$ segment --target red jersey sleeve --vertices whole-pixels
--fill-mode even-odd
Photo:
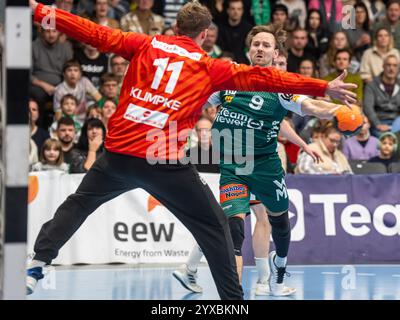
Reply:
[[[103,52],[111,52],[120,55],[129,61],[141,45],[151,40],[151,37],[146,35],[128,32],[123,32],[117,29],[113,29],[103,26],[101,26],[89,20],[69,13],[65,11],[38,4],[34,14],[34,21],[41,23],[45,17],[52,18],[52,12],[55,12],[55,17],[56,29],[74,39],[80,42],[86,43],[98,49]]]
[[[210,66],[209,71],[214,91],[224,90],[259,91],[299,94],[315,96],[325,96],[328,82],[323,80],[305,77],[295,73],[283,72],[271,67],[261,67],[257,66],[253,67],[241,64],[232,63],[215,59],[210,59]]]

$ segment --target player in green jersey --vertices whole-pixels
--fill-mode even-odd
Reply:
[[[318,160],[317,156],[283,119],[288,110],[301,115],[311,115],[325,119],[331,119],[340,106],[323,101],[311,99],[305,96],[258,92],[221,91],[213,94],[208,101],[208,105],[220,105],[221,107],[214,123],[213,140],[219,144],[221,156],[220,163],[221,174],[220,183],[220,201],[229,221],[235,252],[239,276],[241,279],[242,265],[241,249],[244,238],[244,219],[249,210],[250,191],[267,209],[269,222],[272,227],[272,235],[276,248],[276,252],[271,252],[268,259],[269,231],[264,207],[260,205],[255,208],[257,220],[254,237],[256,262],[259,273],[259,279],[256,289],[256,294],[266,294],[270,289],[272,295],[281,296],[293,294],[295,290],[284,285],[287,256],[290,240],[290,226],[288,214],[289,202],[281,162],[277,154],[277,138],[279,130],[291,141]],[[284,32],[273,26],[256,26],[249,34],[250,49],[249,54],[253,65],[270,66],[273,60],[278,58],[279,44],[285,37]],[[196,282],[196,270],[202,256],[201,250],[197,245],[192,251],[187,264],[174,272],[174,276],[188,289],[194,292],[202,292],[202,288]],[[268,263],[272,274],[268,285]],[[226,132],[232,142],[226,143]],[[253,140],[251,149],[246,144]],[[225,136],[220,133],[225,132]]]

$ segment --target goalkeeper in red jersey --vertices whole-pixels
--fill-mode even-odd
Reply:
[[[118,54],[130,62],[121,90],[117,110],[109,121],[104,153],[93,165],[74,194],[70,195],[57,210],[53,218],[42,226],[34,246],[35,255],[27,270],[27,293],[32,293],[37,283],[43,276],[43,267],[57,257],[60,248],[68,241],[89,215],[101,205],[125,192],[138,188],[144,189],[156,198],[166,207],[187,227],[203,250],[208,262],[221,299],[243,299],[243,292],[238,279],[232,242],[227,219],[209,188],[201,179],[192,165],[180,163],[187,135],[200,117],[202,106],[213,92],[220,90],[264,91],[288,93],[300,93],[318,96],[326,95],[353,103],[355,95],[349,91],[355,85],[343,83],[339,78],[329,82],[304,77],[267,68],[245,66],[209,58],[201,48],[212,18],[207,8],[197,3],[187,3],[177,15],[177,36],[150,36],[107,28],[61,10],[51,8],[30,0],[36,23],[55,19],[55,28],[76,40],[90,45],[102,51]]]

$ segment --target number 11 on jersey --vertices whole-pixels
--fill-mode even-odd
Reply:
[[[184,62],[183,61],[171,63],[169,65],[169,58],[162,58],[154,60],[153,65],[157,67],[157,69],[152,83],[150,88],[157,90],[166,71],[172,71],[166,87],[165,92],[169,94],[172,94],[174,90],[178,80],[183,67]]]

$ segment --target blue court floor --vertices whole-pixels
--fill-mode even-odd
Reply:
[[[171,275],[176,266],[144,266],[108,265],[94,266],[57,267],[50,267],[47,271],[45,279],[39,284],[35,293],[27,299],[81,299],[122,300],[127,299],[150,300],[186,300],[219,299],[218,295],[209,270],[206,265],[199,267],[198,283],[203,286],[204,294],[191,294],[178,283]],[[319,300],[400,300],[400,265],[311,265],[306,266],[288,266],[288,272],[292,275],[286,280],[287,285],[297,288],[296,294],[291,297],[277,298],[269,296],[254,296],[254,287],[257,280],[257,273],[255,267],[245,267],[243,274],[243,287],[246,299],[268,300],[272,299]]]

